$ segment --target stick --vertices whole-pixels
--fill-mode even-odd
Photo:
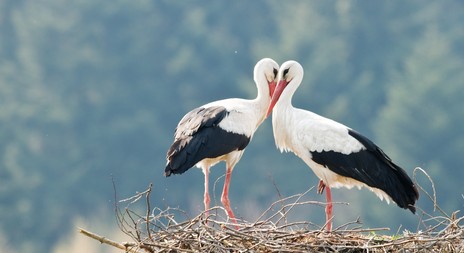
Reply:
[[[150,194],[152,189],[153,183],[150,183],[150,184],[146,192],[146,203],[147,207],[146,218],[146,228],[148,236],[148,237],[152,242],[153,240],[153,239],[151,235],[150,228],[150,213],[151,209],[150,204]]]
[[[93,233],[81,228],[79,228],[79,233],[98,241],[102,244],[106,244],[125,251],[125,252],[140,253],[136,248],[138,244],[132,243],[127,243],[121,244],[106,238]]]

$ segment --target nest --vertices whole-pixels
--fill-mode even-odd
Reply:
[[[274,203],[254,222],[240,220],[236,223],[232,223],[228,220],[225,210],[220,207],[215,207],[192,218],[188,217],[187,213],[176,208],[168,208],[164,210],[150,207],[150,195],[152,188],[151,184],[146,190],[122,201],[129,204],[123,209],[115,207],[119,228],[126,234],[132,238],[132,242],[119,243],[85,230],[81,229],[81,233],[99,241],[125,251],[137,253],[148,252],[309,252],[464,252],[464,229],[461,224],[464,217],[457,217],[458,210],[449,216],[437,206],[435,207],[441,215],[437,216],[430,215],[421,210],[422,213],[417,232],[406,231],[390,236],[380,234],[380,232],[390,228],[363,229],[359,219],[342,225],[329,232],[325,232],[325,225],[321,226],[305,221],[289,222],[290,211],[297,206],[326,204],[313,201],[303,201],[302,199],[311,189],[304,193],[284,198]],[[137,212],[130,208],[137,203],[145,205],[145,211]],[[435,194],[431,196],[419,186],[434,203],[436,203]]]

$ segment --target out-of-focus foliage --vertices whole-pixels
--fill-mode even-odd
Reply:
[[[281,63],[290,59],[298,60],[305,68],[304,82],[294,99],[295,105],[328,116],[364,133],[375,141],[411,174],[414,166],[421,166],[433,176],[442,206],[449,212],[463,208],[461,180],[464,172],[460,167],[464,143],[463,125],[464,69],[464,4],[458,1],[392,1],[376,2],[330,1],[254,1],[246,2],[216,1],[207,3],[200,1],[108,1],[2,0],[0,4],[0,232],[4,246],[22,252],[48,252],[70,229],[72,220],[77,216],[91,217],[97,210],[107,209],[110,217],[113,198],[112,177],[120,196],[128,196],[154,182],[153,202],[160,206],[177,206],[195,215],[202,207],[203,176],[197,169],[167,179],[163,177],[165,153],[171,142],[175,125],[187,111],[207,102],[228,97],[252,98],[256,92],[252,78],[253,65],[261,58],[270,57]],[[317,183],[316,176],[293,154],[279,154],[274,147],[270,121],[266,121],[258,131],[234,172],[230,194],[237,215],[249,219],[264,211],[278,196],[274,183],[283,197],[300,192]],[[367,226],[384,226],[414,229],[419,219],[392,204],[388,206],[366,190],[335,191],[335,200],[351,202],[350,207],[336,206],[334,222],[343,223],[360,216]],[[314,209],[301,211],[301,216],[320,224],[324,220],[323,209],[315,205]],[[212,171],[212,181],[224,174],[224,165],[219,164]],[[429,211],[432,205],[422,197],[418,206]],[[220,194],[222,178],[214,192]],[[315,200],[324,200],[313,192]]]

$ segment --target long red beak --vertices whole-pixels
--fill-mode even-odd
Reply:
[[[266,114],[266,117],[268,117],[272,111],[274,107],[288,83],[286,80],[281,80],[277,85],[273,93],[271,101]]]
[[[276,83],[277,82],[273,81],[268,84],[270,93],[270,94],[271,99],[273,95],[276,88]]]

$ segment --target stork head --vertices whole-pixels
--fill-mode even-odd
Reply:
[[[272,96],[276,87],[276,83],[279,66],[275,61],[269,58],[263,58],[255,65],[254,72],[254,79],[255,81],[258,86],[262,83],[267,83],[269,93],[269,97],[273,97]]]
[[[288,91],[291,93],[289,99],[291,99],[291,96],[301,82],[304,74],[303,68],[298,62],[294,61],[288,61],[283,63],[279,70],[278,75],[277,74],[278,80],[277,85],[274,92],[267,112],[266,117],[269,116],[280,97],[289,84],[293,87],[292,91]]]

